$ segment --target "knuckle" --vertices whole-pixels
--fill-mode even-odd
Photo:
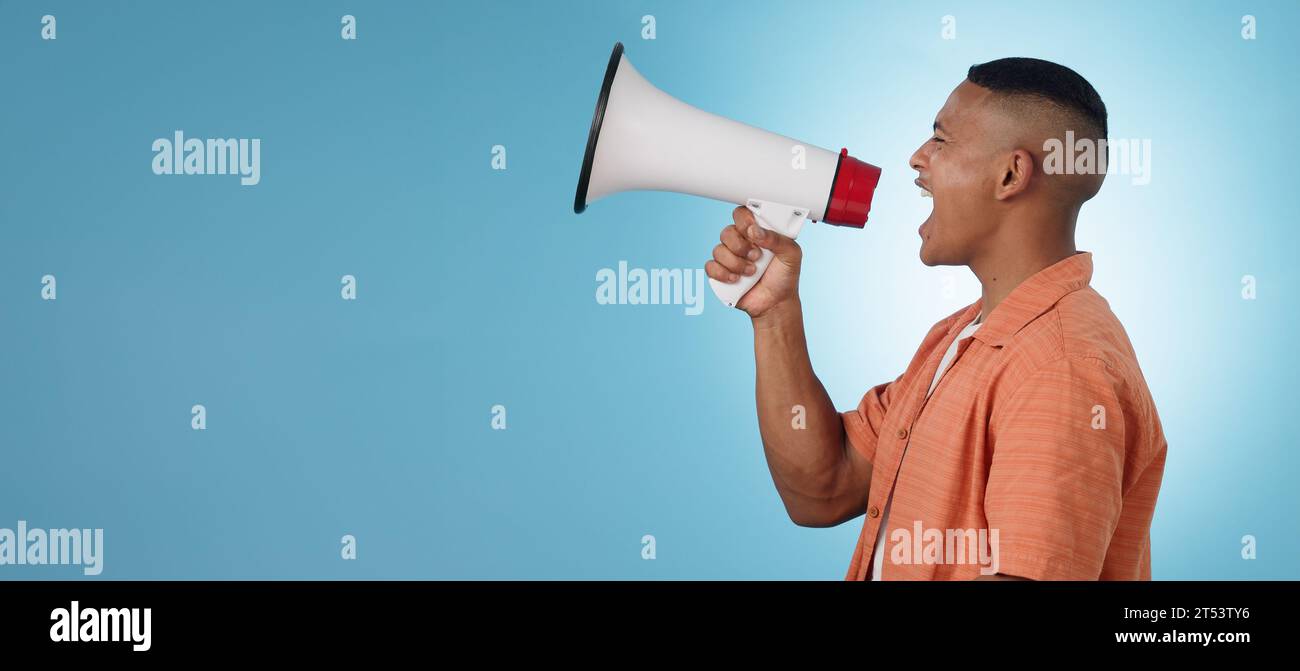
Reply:
[[[715,260],[721,265],[725,267],[729,268],[734,264],[733,258],[728,250],[721,246],[715,248],[713,256]]]

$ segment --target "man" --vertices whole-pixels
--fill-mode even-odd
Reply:
[[[1107,110],[1088,81],[1064,66],[1036,59],[1008,58],[974,66],[938,112],[932,136],[910,158],[920,188],[933,198],[933,211],[919,230],[924,265],[967,265],[982,283],[979,300],[934,325],[902,375],[868,390],[855,410],[838,413],[815,374],[808,356],[797,286],[802,251],[793,240],[756,226],[748,210],[737,207],[705,272],[724,283],[753,272],[759,246],[773,250],[776,261],[736,306],[750,315],[754,327],[759,424],[769,468],[788,513],[795,524],[824,528],[866,514],[847,579],[921,579],[1150,580],[1149,531],[1167,452],[1161,425],[1129,339],[1105,300],[1091,288],[1092,254],[1075,250],[1074,233],[1080,206],[1096,194],[1104,178],[1104,163],[1090,171],[1064,170],[1049,150],[1068,136],[1095,141],[1103,158]],[[806,429],[796,430],[788,419],[795,404],[806,408]],[[978,537],[979,548],[961,546]]]

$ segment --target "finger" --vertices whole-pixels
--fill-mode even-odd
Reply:
[[[753,273],[756,270],[754,264],[735,254],[723,245],[720,244],[715,246],[713,253],[714,260],[720,264],[729,271],[733,273],[748,275]]]
[[[737,281],[740,277],[727,270],[715,260],[709,260],[704,267],[707,276],[718,281],[728,283]]]
[[[755,245],[775,251],[788,243],[793,241],[791,239],[777,232],[762,227],[756,223],[745,230],[745,238]]]
[[[752,242],[760,247],[770,250],[777,257],[788,263],[798,260],[801,256],[801,252],[796,242],[791,238],[780,233],[754,226],[757,231],[748,236]]]
[[[743,231],[756,222],[753,214],[746,206],[738,206],[732,211],[733,221],[737,228]]]
[[[751,261],[757,261],[761,256],[761,251],[754,246],[743,236],[735,225],[725,227],[720,237],[722,242],[730,251],[738,256],[746,258]]]

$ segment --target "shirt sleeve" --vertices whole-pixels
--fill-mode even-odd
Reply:
[[[1116,391],[1119,384],[1098,359],[1066,357],[1036,372],[1022,383],[1005,405],[996,409],[989,426],[992,457],[985,495],[985,507],[991,550],[996,553],[999,573],[1038,580],[1097,580],[1122,511],[1125,446],[1124,415]]]
[[[870,389],[864,395],[856,409],[842,412],[841,416],[849,443],[869,462],[874,462],[880,427],[903,376],[901,375],[893,381],[880,384]]]

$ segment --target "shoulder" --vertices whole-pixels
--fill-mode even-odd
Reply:
[[[1091,287],[1083,287],[1064,296],[1053,306],[1016,334],[1004,348],[1005,364],[999,385],[1002,404],[1017,396],[1027,396],[1042,392],[1042,387],[1053,387],[1068,396],[1091,395],[1108,399],[1129,419],[1139,423],[1152,434],[1149,438],[1158,442],[1160,433],[1158,417],[1134,350],[1125,330],[1105,299]]]
[[[1090,286],[1066,294],[1053,306],[1028,324],[1011,338],[1005,349],[1009,372],[1019,379],[1053,366],[1064,366],[1070,361],[1104,369],[1118,381],[1141,378],[1136,356],[1123,325],[1111,310],[1108,302]]]

